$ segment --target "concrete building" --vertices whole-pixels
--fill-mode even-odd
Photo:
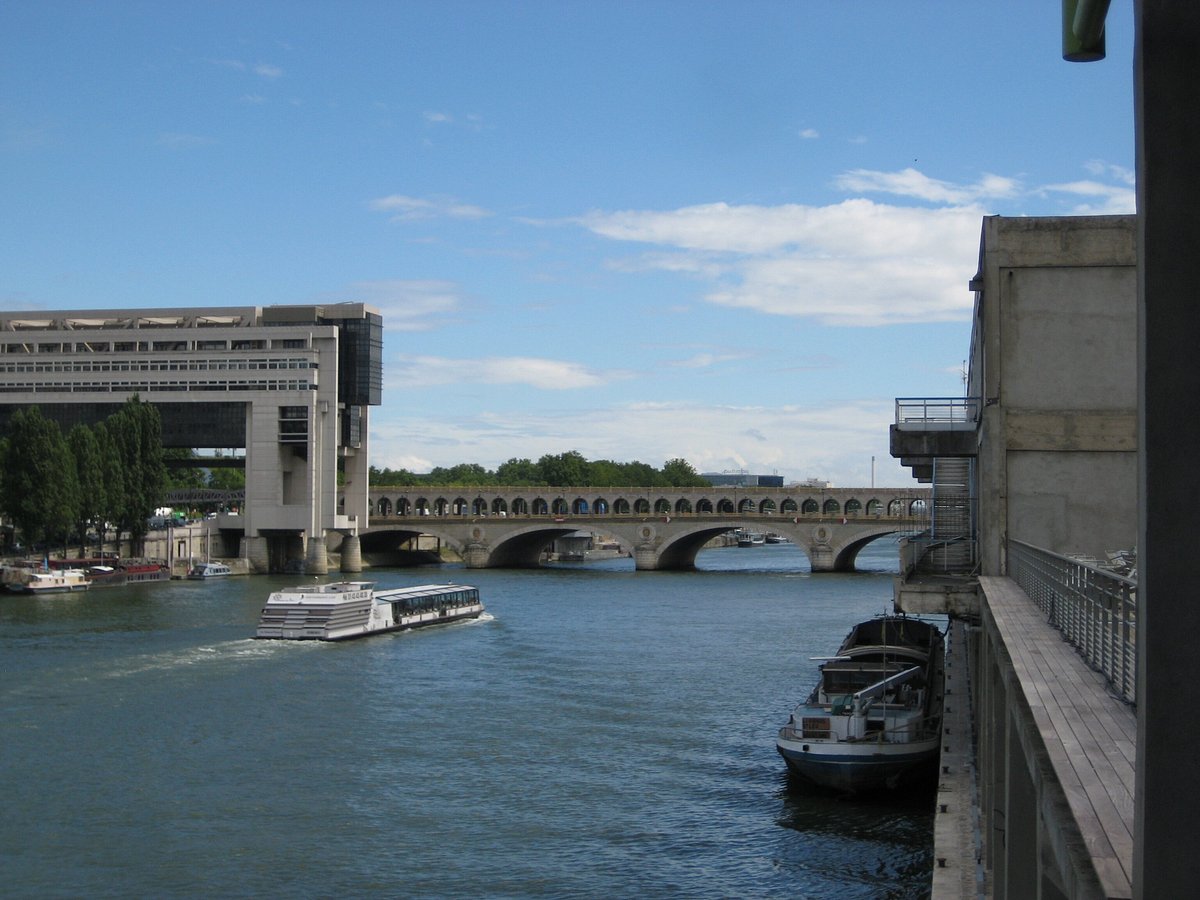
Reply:
[[[978,272],[971,282],[975,303],[966,398],[898,399],[891,451],[932,487],[931,531],[908,545],[896,605],[908,612],[949,613],[969,622],[956,652],[970,663],[981,843],[989,894],[1000,897],[1128,896],[1132,879],[1133,711],[1112,695],[1133,699],[1133,676],[1126,665],[1115,682],[1093,672],[1071,645],[1078,622],[1092,639],[1132,607],[1129,584],[1113,578],[1113,588],[1097,602],[1095,593],[1065,614],[1072,586],[1100,584],[1109,551],[1133,550],[1138,540],[1138,335],[1137,220],[1134,216],[984,219]],[[1065,584],[1050,585],[1048,608],[1029,598],[1013,554],[1036,554],[1038,563],[1066,573]],[[1127,621],[1099,642],[1108,659],[1133,656]],[[946,783],[939,802],[953,793]],[[1103,771],[1100,779],[1079,773]]]
[[[246,500],[238,522],[242,536],[237,554],[246,558],[252,571],[278,571],[302,562],[310,573],[327,571],[326,541],[346,536],[342,562],[353,570],[358,529],[368,516],[368,407],[382,402],[382,319],[377,311],[358,302],[315,306],[0,312],[0,428],[17,408],[35,406],[66,429],[77,423],[96,424],[135,394],[160,410],[164,447],[245,449]]]
[[[1004,574],[1004,543],[1012,538],[1065,555],[1104,560],[1107,552],[1132,549],[1137,542],[1137,286],[1136,219],[1130,215],[1105,217],[987,218],[983,222],[978,273],[969,285],[976,295],[966,398],[899,400],[891,437],[892,452],[933,488],[933,542],[944,548],[952,541],[967,545],[944,555],[949,570]]]

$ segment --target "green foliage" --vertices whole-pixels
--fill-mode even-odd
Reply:
[[[640,462],[620,463],[610,460],[589,461],[576,450],[564,453],[543,455],[536,463],[526,458],[510,458],[493,472],[477,464],[460,464],[450,467],[436,467],[426,474],[415,474],[404,469],[396,471],[369,467],[369,478],[373,486],[401,487],[426,485],[433,486],[553,486],[656,487],[679,486],[705,486],[709,483],[697,474],[692,465],[682,458],[669,459],[661,471],[650,465]]]
[[[80,556],[86,555],[85,541],[89,526],[100,526],[107,503],[107,491],[102,464],[100,443],[92,429],[81,424],[73,427],[67,437],[67,443],[74,461],[79,490],[75,527],[80,543]]]
[[[168,465],[166,469],[166,487],[168,491],[173,490],[200,489],[206,486],[206,471],[200,462],[190,465]],[[164,448],[163,453],[164,464],[171,462],[184,462],[197,459],[193,448]]]
[[[45,418],[37,407],[17,410],[10,419],[4,468],[0,482],[0,503],[11,518],[27,544],[66,540],[78,518],[79,482],[71,452],[57,423]]]

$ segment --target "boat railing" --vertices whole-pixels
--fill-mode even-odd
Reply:
[[[1137,623],[1137,579],[1011,539],[1008,543],[1008,574],[1075,648],[1091,667],[1104,675],[1114,693],[1130,705],[1136,703],[1137,675],[1136,627]]]
[[[941,720],[941,715],[937,715],[909,721],[888,729],[871,730],[861,738],[848,738],[847,742],[860,743],[872,742],[879,743],[890,743],[916,741],[927,737],[931,737],[939,732]]]

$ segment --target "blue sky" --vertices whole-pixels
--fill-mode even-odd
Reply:
[[[743,470],[850,486],[912,483],[887,450],[895,396],[960,396],[982,217],[1133,212],[1132,4],[1116,0],[1108,16],[1108,59],[1088,65],[1062,62],[1057,2],[975,2],[469,2],[71,2],[15,0],[0,7],[0,309],[18,310],[368,301],[385,314],[385,405],[372,411],[372,463],[421,471],[467,461],[493,468],[507,459],[577,450],[587,457],[651,463],[682,456],[701,471]]]

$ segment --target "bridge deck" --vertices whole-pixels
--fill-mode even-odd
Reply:
[[[980,577],[980,583],[987,600],[987,608],[1008,653],[1056,777],[1060,783],[1107,897],[1131,897],[1134,814],[1134,772],[1136,741],[1135,712],[1109,694],[1104,678],[1090,668],[1015,583],[1006,577]]]

